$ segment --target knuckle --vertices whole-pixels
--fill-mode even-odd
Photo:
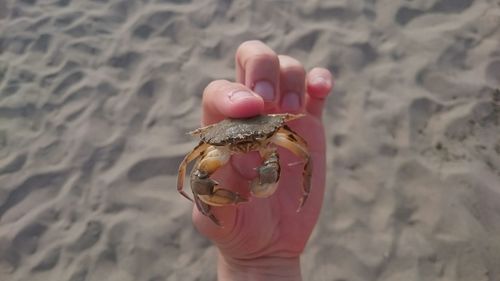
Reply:
[[[254,54],[246,59],[242,64],[243,67],[247,69],[258,69],[263,68],[271,70],[274,72],[278,73],[279,71],[279,62],[278,58],[275,54],[263,53],[257,53],[259,54]]]
[[[248,50],[252,50],[264,48],[268,48],[262,41],[258,40],[248,40],[250,41],[246,41],[241,44],[240,45],[237,50],[237,54],[240,53],[244,52]]]
[[[284,55],[280,55],[279,58],[280,67],[282,71],[287,72],[296,72],[297,74],[304,75],[306,74],[305,69],[301,62],[294,58],[289,56]]]
[[[206,96],[219,91],[222,89],[226,88],[228,83],[230,83],[229,81],[225,80],[213,80],[215,81],[211,81],[205,88],[203,92],[203,96],[206,97]]]
[[[257,40],[253,40],[251,41],[247,41],[241,44],[237,50],[236,55],[237,61],[241,67],[246,67],[249,63],[256,64],[269,64],[279,65],[279,60],[277,54],[268,46],[262,42]]]
[[[325,79],[331,80],[333,79],[333,75],[331,71],[325,68],[320,67],[316,67],[312,69],[309,72],[310,75],[320,76],[324,78]]]

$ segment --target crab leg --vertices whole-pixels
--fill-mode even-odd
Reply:
[[[307,149],[307,144],[305,140],[286,125],[281,128],[278,131],[271,139],[271,142],[275,144],[286,148],[292,152],[299,157],[303,158],[305,162],[304,166],[303,175],[303,185],[302,190],[303,194],[299,202],[299,206],[296,212],[299,212],[306,201],[309,195],[311,186],[312,166],[312,160],[309,153]]]
[[[212,214],[211,210],[211,206],[207,204],[200,200],[201,199],[197,196],[195,196],[194,199],[196,205],[198,210],[204,215],[210,218],[216,225],[221,226],[221,225],[218,219]]]
[[[205,155],[200,160],[196,168],[191,175],[191,188],[195,196],[208,205],[217,206],[229,205],[247,201],[238,194],[229,190],[217,187],[218,183],[209,177],[219,168],[225,164],[229,160],[231,153],[227,148],[221,147],[210,146],[207,150]]]
[[[257,197],[264,198],[268,197],[274,193],[277,189],[280,172],[279,155],[275,147],[267,147],[260,150],[259,152],[263,160],[263,164],[258,168],[258,178],[254,179],[251,184],[251,191],[253,195]]]
[[[183,188],[186,169],[188,164],[197,158],[204,155],[205,152],[209,145],[203,142],[200,142],[183,160],[180,165],[178,173],[177,185],[177,189],[179,193],[189,200],[194,201],[184,191]]]

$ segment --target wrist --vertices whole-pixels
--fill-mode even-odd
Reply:
[[[229,280],[240,281],[252,281],[283,280],[298,281],[302,280],[300,268],[300,258],[298,257],[289,258],[275,257],[266,257],[251,259],[235,259],[224,256],[219,253],[218,258],[218,281],[225,281]]]

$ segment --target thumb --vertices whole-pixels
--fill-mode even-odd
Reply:
[[[234,83],[224,80],[217,80],[210,83],[204,90],[202,103],[203,113],[203,125],[206,125],[218,122],[227,117],[234,118],[242,118],[249,117],[261,114],[264,109],[264,102],[262,98],[242,84]]]

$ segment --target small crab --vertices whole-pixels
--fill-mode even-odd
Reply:
[[[193,169],[190,179],[195,204],[201,213],[211,218],[214,223],[220,225],[219,221],[211,212],[211,206],[219,206],[235,204],[248,201],[238,193],[219,187],[217,182],[210,178],[215,171],[229,161],[231,154],[258,151],[262,159],[262,165],[257,168],[258,176],[250,184],[250,191],[253,196],[263,198],[268,197],[274,193],[277,187],[280,176],[279,154],[275,145],[285,147],[296,155],[304,160],[302,195],[299,202],[298,212],[305,203],[310,191],[310,187],[312,171],[312,163],[306,141],[300,136],[289,128],[285,123],[304,116],[303,114],[271,114],[242,119],[226,119],[218,123],[194,130],[189,134],[199,136],[201,141],[182,161],[179,168],[177,186],[178,192],[188,199],[193,201],[183,190],[184,181],[187,165],[192,161],[199,159]]]

